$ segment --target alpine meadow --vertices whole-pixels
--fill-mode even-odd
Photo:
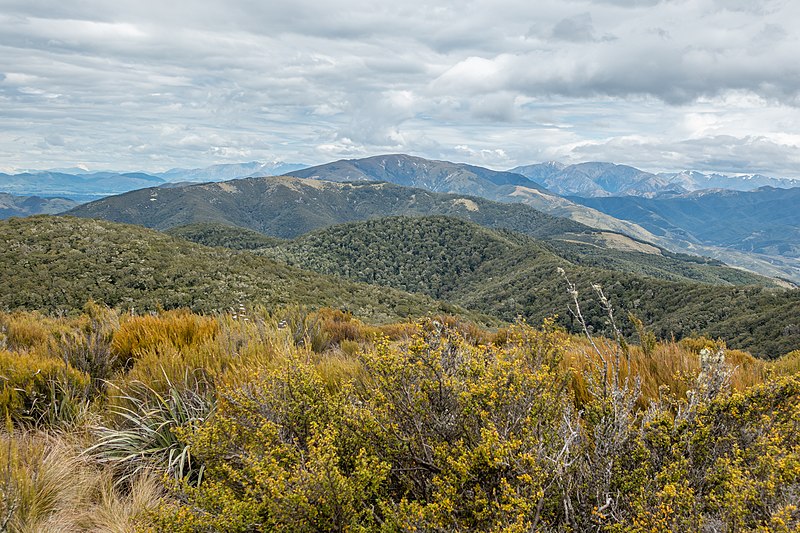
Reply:
[[[0,8],[0,533],[254,533],[258,532],[495,533],[800,533],[800,62],[800,3],[703,0],[384,1],[102,0],[11,1]]]

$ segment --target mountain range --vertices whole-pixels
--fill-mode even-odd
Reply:
[[[179,168],[174,168],[164,172],[154,174],[169,183],[182,182],[198,182],[223,181],[245,177],[251,177],[281,175],[307,167],[307,165],[286,163],[280,161],[266,162],[253,161],[239,164],[221,164],[200,168],[187,169]]]
[[[52,171],[37,171],[17,174],[6,174],[0,173],[0,191],[16,195],[48,197],[61,197],[80,202],[84,202],[145,187],[155,186],[165,183],[163,179],[148,174],[135,172],[131,173],[100,172],[73,174]]]
[[[632,218],[617,218],[576,197],[567,198],[554,194],[528,178],[528,183],[508,176],[508,172],[473,172],[474,167],[439,161],[429,161],[402,155],[388,155],[356,160],[345,160],[290,173],[294,175],[334,181],[363,180],[388,180],[404,184],[410,183],[432,190],[461,193],[472,190],[481,190],[480,195],[497,201],[524,203],[551,215],[564,217],[591,227],[626,235],[676,252],[713,257],[729,264],[765,275],[787,279],[800,284],[800,264],[791,257],[773,254],[754,254],[711,241],[694,242],[682,239],[677,234],[667,235],[660,231],[654,233]],[[606,163],[589,163],[567,167],[554,162],[537,166],[536,174],[531,168],[526,171],[534,176],[557,175],[565,172],[586,185],[589,176],[593,176],[593,183],[611,187],[615,179],[621,184],[626,180],[617,176],[627,176],[627,181],[642,191],[667,179],[632,168]],[[752,231],[747,218],[737,218],[735,206],[729,205],[727,210],[707,212],[703,216],[716,217],[719,224],[740,225],[740,232],[747,234]],[[753,203],[746,192],[734,197],[743,203]],[[614,185],[617,192],[627,189],[622,185]],[[789,245],[793,242],[790,234],[787,238]],[[716,194],[721,191],[707,193]]]
[[[563,196],[594,197],[633,196],[650,198],[654,197],[678,195],[701,190],[716,189],[743,191],[753,191],[765,186],[780,188],[800,187],[800,180],[768,177],[759,174],[745,175],[726,175],[715,173],[707,174],[696,171],[685,171],[670,173],[649,173],[629,166],[603,162],[587,162],[568,166],[557,162],[550,162],[517,167],[508,171],[523,175],[552,192]]]
[[[511,203],[524,203],[551,215],[565,217],[592,227],[626,234],[637,239],[653,242],[657,239],[641,227],[626,221],[621,221],[596,210],[579,205],[551,192],[528,178],[517,173],[496,171],[470,165],[425,159],[401,154],[391,154],[355,160],[343,160],[288,173],[293,176],[338,182],[361,181],[386,181],[400,185],[418,187],[433,191],[479,196],[497,201]]]
[[[306,166],[279,162],[251,162],[238,164],[221,164],[203,168],[186,169],[176,168],[163,172],[155,173],[115,171],[102,171],[94,172],[80,167],[64,169],[39,171],[34,170],[13,174],[0,173],[0,191],[17,195],[35,195],[45,197],[59,196],[79,202],[85,202],[146,187],[163,186],[184,182],[206,182],[221,181],[250,176],[279,175]]]
[[[751,191],[764,186],[787,188],[800,186],[800,180],[765,176],[760,174],[728,175],[688,170],[655,174],[624,165],[602,162],[589,162],[567,165],[554,161],[516,167],[507,171],[496,171],[472,165],[431,160],[399,154],[352,160],[342,160],[313,167],[297,163],[251,161],[244,163],[220,164],[198,168],[174,168],[163,172],[117,171],[92,171],[84,167],[43,170],[31,170],[0,174],[0,191],[15,194],[50,196],[59,194],[82,202],[143,187],[176,183],[224,181],[239,178],[290,174],[302,177],[323,177],[341,181],[378,180],[441,191],[476,195],[500,199],[496,189],[501,186],[513,185],[566,196],[600,197],[625,195],[651,197],[679,194],[713,188],[744,191]]]
[[[708,253],[710,247],[739,253],[745,257],[759,258],[787,268],[787,274],[796,280],[800,271],[800,203],[800,188],[782,189],[763,187],[751,192],[713,190],[699,191],[669,198],[614,197],[598,198],[571,197],[573,201],[586,205],[615,217],[636,223],[659,237],[661,242],[670,242],[685,249]]]
[[[747,188],[764,182],[790,185],[795,182],[756,175],[735,177],[689,172],[655,175],[629,166],[594,162],[567,166],[554,162],[519,167],[510,171],[496,171],[472,165],[430,160],[399,154],[352,160],[343,160],[304,169],[290,169],[301,165],[256,162],[212,166],[204,169],[175,169],[156,175],[137,173],[94,173],[79,169],[75,175],[50,172],[10,176],[0,174],[0,189],[11,189],[18,193],[43,190],[48,197],[71,190],[73,199],[84,201],[103,195],[134,189],[159,187],[159,193],[149,193],[146,209],[152,213],[158,197],[171,202],[175,195],[166,191],[173,189],[197,198],[176,202],[185,212],[167,215],[159,208],[157,218],[147,224],[157,227],[164,224],[170,227],[200,221],[220,221],[261,231],[257,221],[243,220],[259,207],[252,203],[244,210],[232,205],[212,205],[184,187],[197,179],[206,182],[222,180],[232,176],[284,172],[303,179],[316,178],[331,182],[354,182],[381,181],[424,189],[486,198],[506,203],[523,203],[551,215],[568,218],[585,226],[630,237],[675,252],[709,256],[738,267],[800,283],[800,263],[795,255],[797,226],[792,220],[772,229],[758,225],[759,209],[769,209],[769,205],[756,199],[761,193],[757,190],[726,196],[724,191],[708,190],[685,192],[696,188],[725,183],[733,187]],[[300,230],[307,231],[319,225],[358,219],[344,215],[348,210],[340,205],[340,214],[329,214],[329,204],[306,195],[307,206],[294,204],[294,211],[307,212]],[[703,220],[669,211],[694,193],[708,199],[720,196],[724,209],[703,211]],[[735,242],[705,230],[723,227]],[[125,220],[117,204],[107,216],[114,220]],[[409,214],[400,208],[370,215]],[[635,205],[636,214],[614,206]],[[780,189],[775,195],[785,194],[791,195],[792,189]],[[252,191],[256,198],[264,198],[263,191]],[[669,221],[676,217],[680,221],[669,227]],[[702,224],[702,228],[693,230],[690,224]],[[733,214],[746,211],[748,216],[738,217]],[[224,198],[215,198],[214,202],[228,202]],[[768,213],[762,220],[773,220]],[[124,198],[127,202],[141,196]],[[287,216],[286,209],[277,209]],[[660,202],[673,198],[675,202]]]

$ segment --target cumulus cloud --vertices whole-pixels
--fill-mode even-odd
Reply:
[[[364,0],[189,1],[137,0],[102,1],[6,0],[0,12],[0,112],[5,119],[0,141],[0,167],[69,166],[77,160],[99,167],[156,169],[258,158],[314,163],[391,151],[505,167],[547,159],[601,159],[641,165],[645,168],[721,166],[800,176],[794,132],[800,131],[800,64],[795,60],[800,38],[790,23],[800,19],[799,3],[771,0],[574,0],[443,2],[371,2]]]

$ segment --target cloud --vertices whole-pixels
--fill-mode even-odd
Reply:
[[[800,175],[792,132],[800,131],[800,64],[795,60],[800,38],[788,22],[800,19],[800,4],[780,1],[696,0],[573,0],[444,2],[368,2],[364,0],[221,1],[87,0],[82,2],[6,0],[0,17],[0,111],[5,121],[0,140],[0,166],[70,166],[75,160],[102,167],[154,169],[258,158],[318,163],[329,159],[398,151],[502,167],[559,157],[613,160],[657,168],[711,163]]]
[[[590,42],[598,40],[596,36],[592,18],[588,12],[570,17],[565,18],[556,23],[552,30],[551,35],[553,39],[575,42]],[[609,35],[605,40],[613,39]]]

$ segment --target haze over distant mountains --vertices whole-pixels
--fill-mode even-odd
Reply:
[[[62,198],[43,198],[35,196],[17,196],[4,193],[0,193],[0,219],[15,217],[21,217],[39,214],[57,214],[68,210],[78,205],[78,203],[74,201]]]
[[[759,175],[728,175],[687,170],[667,173],[650,173],[630,166],[603,162],[589,162],[567,165],[554,161],[521,166],[505,171],[497,171],[473,165],[431,160],[400,154],[332,162],[312,167],[298,163],[252,161],[244,163],[220,164],[202,168],[175,168],[162,172],[118,171],[93,171],[83,167],[42,170],[27,170],[14,173],[0,173],[0,191],[18,195],[50,197],[60,196],[83,202],[140,188],[186,182],[192,183],[230,180],[238,178],[283,175],[310,177],[324,173],[328,180],[339,181],[382,180],[404,185],[456,193],[477,195],[499,200],[510,193],[526,197],[527,202],[542,208],[542,198],[535,197],[546,189],[551,195],[588,197],[631,196],[653,197],[678,194],[714,188],[749,192],[764,186],[787,188],[800,186],[800,180]],[[559,201],[551,199],[547,202],[553,210]],[[559,207],[563,214],[570,211],[563,202]],[[509,191],[508,187],[524,187],[524,191]]]
[[[716,173],[705,173],[687,170],[679,172],[653,174],[629,166],[602,162],[589,162],[566,166],[558,162],[548,162],[517,167],[509,171],[521,174],[551,191],[561,195],[587,197],[632,196],[652,197],[662,195],[672,195],[708,189],[722,189],[742,191],[751,191],[766,186],[781,188],[800,187],[800,180],[769,177],[760,174],[742,175],[727,175]]]
[[[80,202],[89,201],[142,188],[185,182],[198,182],[221,181],[250,176],[279,175],[305,167],[305,165],[279,162],[251,162],[238,164],[223,164],[191,169],[175,168],[159,173],[116,171],[91,171],[82,167],[48,170],[29,170],[13,174],[0,173],[0,191],[17,195],[35,195],[45,197],[59,196]]]
[[[307,167],[307,165],[286,163],[280,161],[268,162],[253,161],[239,164],[220,164],[202,168],[185,169],[181,168],[175,168],[155,175],[169,182],[191,182],[222,181],[245,177],[251,177],[281,175]]]
[[[684,241],[695,244],[711,244],[730,249],[762,255],[795,259],[800,258],[800,188],[782,189],[763,187],[753,191],[698,191],[669,198],[646,198],[626,196],[622,197],[586,198],[572,197],[574,201],[592,207],[617,218],[632,221],[657,235],[673,241]]]

